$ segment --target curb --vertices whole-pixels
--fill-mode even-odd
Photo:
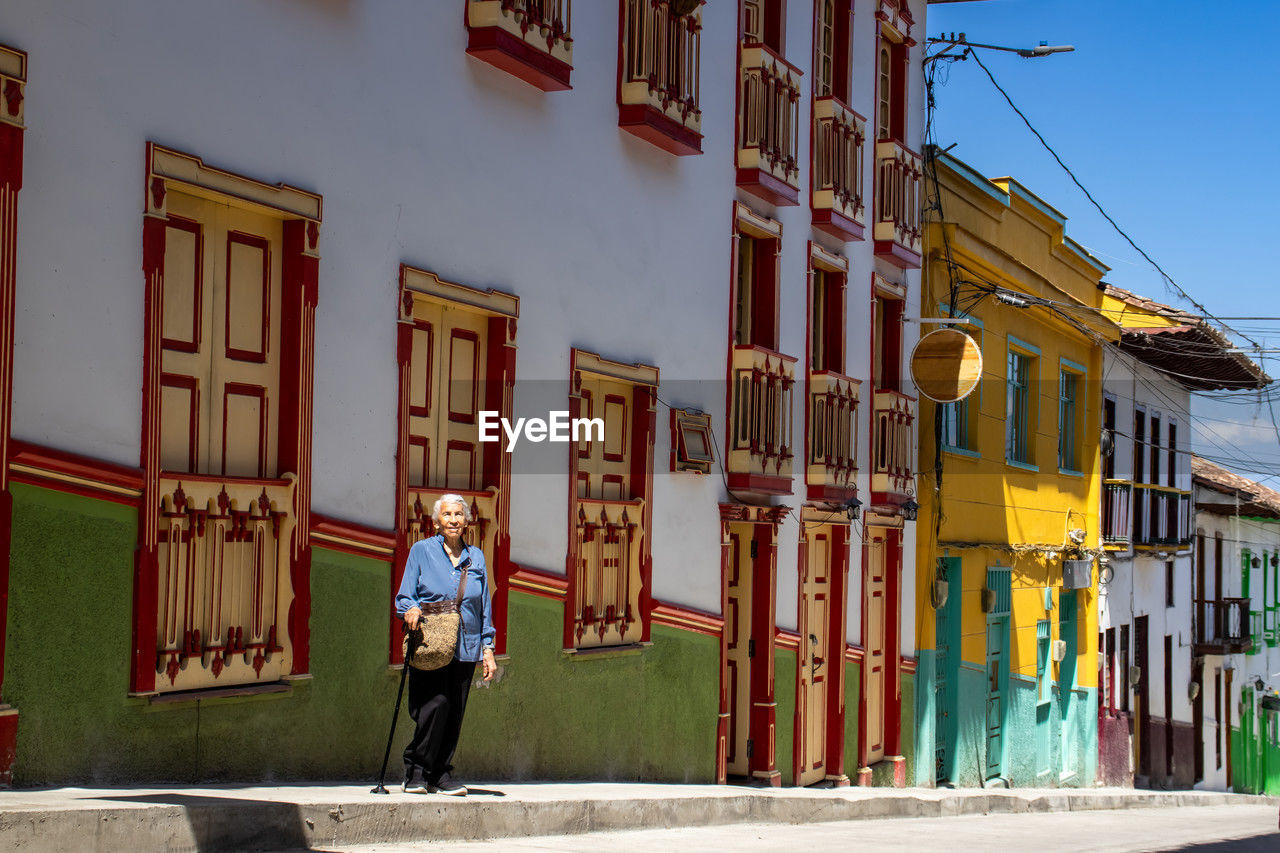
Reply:
[[[1273,805],[1277,800],[1266,796],[1190,791],[1173,792],[1027,791],[955,793],[924,789],[891,791],[848,788],[807,794],[745,789],[740,793],[707,795],[592,797],[588,790],[578,797],[532,800],[475,796],[464,799],[404,795],[361,801],[306,803],[216,796],[216,790],[131,795],[127,790],[77,801],[75,806],[55,808],[21,807],[0,811],[0,851],[50,850],[87,851],[164,849],[178,851],[303,849],[442,840],[479,840],[531,836],[563,835],[616,830],[751,823],[795,824],[871,819],[1260,804]]]

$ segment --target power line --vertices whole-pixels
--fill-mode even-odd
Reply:
[[[1107,212],[1032,124],[1027,117],[1016,105],[1008,94],[1000,85],[975,51],[968,51],[968,55],[972,57],[1012,109],[1098,211],[1126,241],[1154,267],[1174,291],[1193,305],[1205,316],[1213,319],[1225,328],[1230,329],[1221,319],[1214,317],[1208,309],[1192,297],[1145,251],[1131,238]],[[1247,340],[1257,346],[1256,342],[1242,335]]]

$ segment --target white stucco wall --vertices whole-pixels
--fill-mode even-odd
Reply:
[[[710,411],[718,437],[723,435],[732,203],[737,197],[782,222],[780,350],[804,360],[808,239],[848,256],[848,374],[868,379],[871,275],[874,269],[909,288],[908,316],[918,316],[919,274],[877,264],[870,240],[842,246],[812,231],[806,193],[798,207],[773,209],[735,187],[736,2],[707,3],[701,61],[702,156],[673,157],[617,128],[617,3],[575,3],[573,91],[547,94],[466,55],[461,3],[380,0],[376,3],[227,0],[211,3],[8,0],[0,26],[0,41],[28,51],[26,163],[20,207],[13,436],[127,466],[139,462],[143,325],[141,258],[143,158],[147,140],[201,156],[206,163],[270,183],[286,182],[324,195],[316,327],[313,510],[384,529],[393,525],[396,406],[395,316],[398,266],[404,262],[470,286],[500,288],[521,297],[515,413],[540,415],[548,381],[567,389],[570,346],[660,367],[665,402]],[[660,599],[720,612],[718,502],[728,500],[721,476],[669,475],[668,411],[659,406],[654,461],[653,593]],[[518,562],[561,574],[567,545],[567,449],[547,444],[521,446],[512,485],[512,556]],[[856,0],[852,108],[874,115],[875,0]],[[777,618],[782,627],[796,627],[798,526],[793,516],[779,530]],[[812,4],[789,3],[786,58],[808,72],[811,63]],[[914,524],[906,524],[902,649],[913,654]],[[912,50],[908,139],[917,151],[924,129],[918,45]],[[850,573],[848,637],[860,640],[861,550],[854,547]],[[863,382],[860,494],[869,495],[870,382]],[[806,72],[800,113],[801,186],[808,187],[810,77]],[[803,465],[796,464],[794,507],[803,499]],[[917,0],[915,37],[923,41],[925,7]],[[907,324],[904,363],[918,334],[918,324]],[[874,159],[869,142],[864,181],[870,195]],[[795,406],[794,435],[803,436],[803,406]]]

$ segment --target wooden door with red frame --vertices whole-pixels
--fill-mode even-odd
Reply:
[[[748,779],[775,785],[780,783],[780,775],[776,769],[775,739],[773,641],[774,619],[774,581],[773,526],[768,524],[731,523],[729,527],[727,553],[724,559],[723,600],[724,625],[722,643],[725,708],[728,718],[725,768],[728,779]]]
[[[885,758],[886,726],[885,711],[888,676],[887,645],[888,622],[891,617],[887,605],[887,569],[888,529],[867,526],[863,583],[863,658],[860,725],[861,739],[859,755],[863,767],[867,767]]]
[[[842,684],[838,669],[843,666],[843,655],[833,655],[833,634],[842,634],[838,617],[842,603],[835,598],[841,563],[838,552],[842,542],[833,524],[806,524],[800,581],[800,645],[797,678],[796,780],[798,785],[807,786],[821,782],[839,771],[827,766],[833,744],[829,743],[833,707]],[[835,744],[837,752],[843,744]]]

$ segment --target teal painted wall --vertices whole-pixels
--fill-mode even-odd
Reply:
[[[904,700],[904,712],[910,706],[914,712],[914,721],[910,724],[914,731],[911,768],[907,776],[908,784],[920,787],[931,787],[935,784],[936,770],[936,711],[935,690],[937,657],[934,649],[917,650],[917,671],[912,683],[914,701],[910,705]]]
[[[15,483],[5,699],[20,711],[15,784],[110,784],[144,780],[167,781],[372,779],[380,765],[400,674],[387,666],[386,638],[389,630],[387,564],[322,549],[312,551],[311,679],[294,682],[291,693],[162,704],[127,697],[136,516],[132,508]],[[560,649],[562,604],[514,591],[510,600],[510,652],[501,681],[472,692],[458,758],[459,773],[475,778],[585,778],[714,781],[719,639],[655,625],[652,646],[632,656],[569,660]],[[790,695],[779,706],[779,750],[790,764]],[[794,684],[794,653],[779,656],[779,678]],[[406,714],[396,730],[399,745],[409,734]]]

